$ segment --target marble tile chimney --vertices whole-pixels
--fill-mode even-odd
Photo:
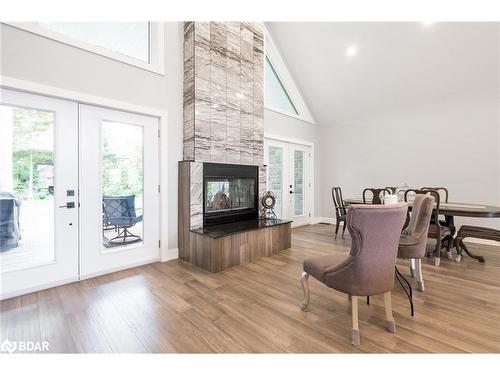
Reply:
[[[264,163],[263,83],[264,79],[264,29],[262,23],[248,22],[184,22],[184,82],[183,103],[184,109],[183,160],[191,162],[190,174],[191,195],[190,193],[191,228],[198,228],[202,226],[203,205],[203,188],[202,174],[203,162],[255,165],[259,166],[259,192],[261,196],[265,189],[266,173]]]

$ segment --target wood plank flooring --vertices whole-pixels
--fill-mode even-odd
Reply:
[[[0,314],[1,340],[49,340],[51,352],[76,352],[233,353],[254,353],[305,352],[332,353],[371,352],[379,353],[422,352],[500,352],[500,248],[478,244],[470,248],[485,256],[487,262],[483,264],[465,256],[460,264],[443,257],[440,267],[434,267],[430,258],[422,261],[426,293],[415,291],[416,317],[410,317],[408,302],[400,286],[396,284],[392,299],[397,332],[394,336],[384,329],[383,296],[372,297],[369,305],[359,303],[361,346],[355,347],[350,344],[350,304],[346,295],[332,290],[310,277],[311,296],[310,313],[300,311],[302,295],[299,279],[302,262],[307,257],[335,252],[347,254],[350,244],[349,238],[333,240],[331,225],[313,225],[292,230],[292,247],[275,256],[262,258],[254,263],[239,266],[214,275],[179,260],[143,266],[2,301]],[[404,275],[408,277],[409,271],[404,261],[397,261]]]

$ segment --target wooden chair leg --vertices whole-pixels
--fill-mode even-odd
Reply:
[[[346,223],[344,220],[342,226],[343,226],[342,233],[342,238],[344,238],[345,231],[346,227]]]
[[[352,316],[352,334],[351,341],[352,345],[360,345],[360,336],[359,332],[358,315],[358,296],[351,296],[351,300],[352,310],[351,312]]]
[[[335,237],[333,238],[337,238],[337,235],[340,223],[338,219],[336,220],[335,233]]]
[[[462,254],[462,250],[459,244],[460,239],[458,238],[460,237],[456,237],[454,241],[454,245],[456,250],[457,255],[455,259],[455,262],[459,263],[461,262]]]
[[[436,246],[434,256],[435,256],[434,261],[435,266],[439,266],[440,264],[440,257],[441,253],[442,245],[441,231],[439,225],[437,225],[436,242]]]
[[[409,264],[411,277],[415,278],[416,276],[416,272],[415,259],[410,258],[409,260],[408,258]]]
[[[415,259],[415,265],[417,284],[417,289],[420,291],[424,292],[425,290],[423,276],[422,272],[422,268],[421,259]]]
[[[308,282],[309,274],[305,272],[302,272],[301,279],[301,283],[304,295],[304,302],[302,303],[301,310],[305,312],[307,312],[310,298],[309,286]]]
[[[446,248],[447,246],[446,252],[447,250],[447,256],[449,259],[453,259],[452,248],[453,242],[453,238],[451,235],[447,237],[447,241]]]
[[[397,332],[396,331],[395,321],[393,317],[392,310],[391,291],[384,293],[384,301],[386,316],[386,328],[389,332],[393,333]]]

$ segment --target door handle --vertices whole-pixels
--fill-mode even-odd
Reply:
[[[75,208],[75,203],[73,202],[67,202],[66,205],[59,206],[59,208],[65,208],[69,209],[71,208]]]
[[[288,192],[291,194],[295,193],[291,190]]]

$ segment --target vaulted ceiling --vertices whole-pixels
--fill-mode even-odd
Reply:
[[[479,93],[499,91],[500,81],[500,23],[438,23],[427,25],[419,23],[306,23],[268,22],[267,27],[316,121],[322,125],[330,125],[342,119],[366,115],[375,111],[385,111],[397,108],[428,104],[455,95],[474,95]],[[347,56],[346,51],[352,45],[358,50],[356,56]]]

